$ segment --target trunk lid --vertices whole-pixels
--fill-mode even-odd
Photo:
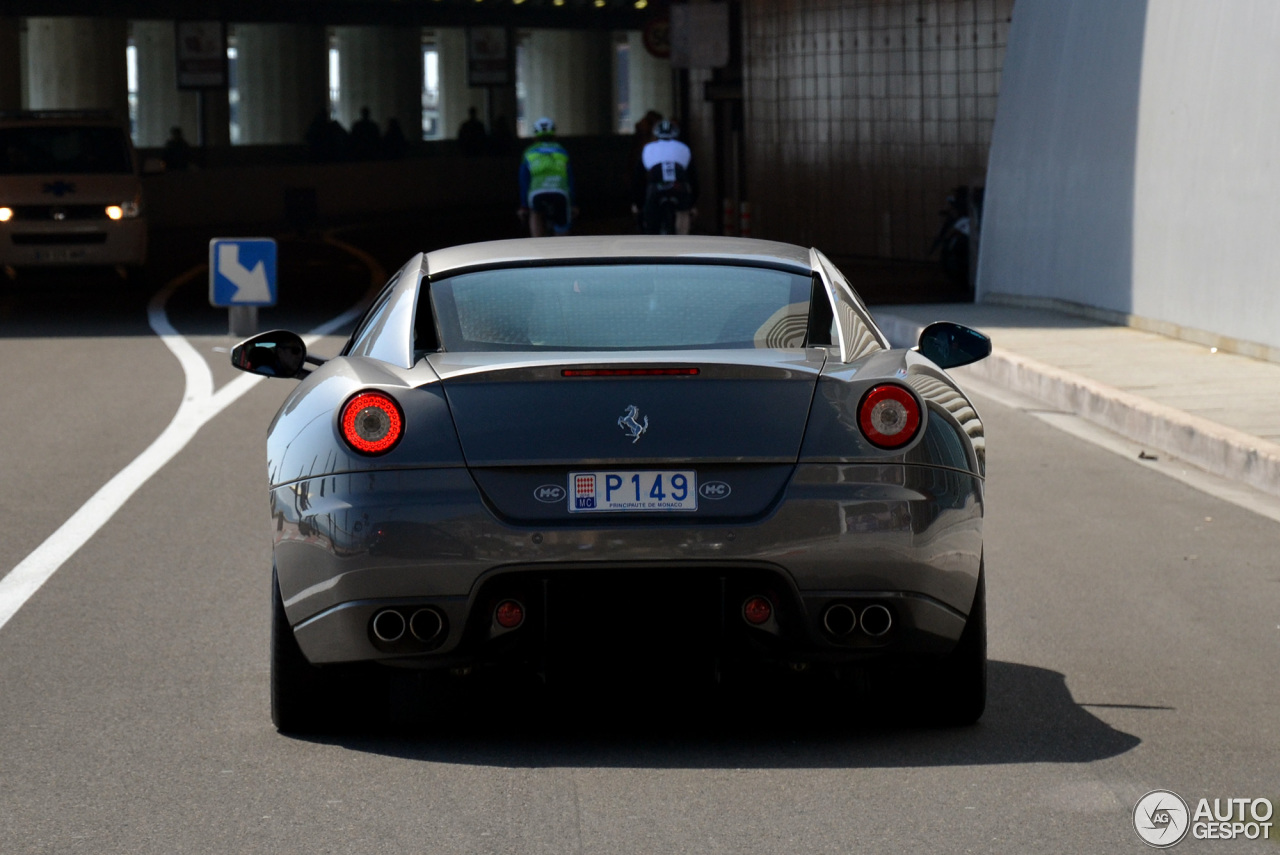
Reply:
[[[568,353],[441,353],[429,358],[441,379],[468,467],[649,466],[695,462],[702,464],[792,464],[797,459],[815,386],[825,360],[824,350],[755,350],[624,352],[609,355]],[[588,376],[565,376],[567,372],[599,372]]]

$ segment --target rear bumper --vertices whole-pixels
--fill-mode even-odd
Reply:
[[[690,642],[723,642],[725,626],[737,647],[790,660],[852,661],[889,653],[945,654],[959,637],[975,590],[981,558],[982,484],[975,476],[947,469],[905,465],[799,465],[770,514],[749,522],[693,525],[673,518],[619,521],[615,518],[516,526],[492,514],[466,469],[436,469],[367,473],[296,482],[271,491],[277,572],[288,615],[304,653],[314,663],[379,660],[426,668],[483,661],[512,646],[514,633],[494,632],[493,607],[502,597],[520,597],[529,615],[524,638],[561,629],[550,606],[568,596],[576,612],[618,598],[623,616],[617,632],[600,631],[601,644],[635,636],[624,631],[650,603],[670,604],[696,598],[701,610],[657,608],[658,619],[643,635],[656,640],[672,625],[691,631]],[[431,642],[382,643],[370,631],[372,616],[389,607],[403,611],[406,618],[422,607],[439,611],[445,626]],[[870,605],[883,605],[893,618],[891,632],[834,634],[824,624],[825,611],[834,604],[848,605],[855,615]],[[743,626],[742,599],[764,591],[778,610],[774,626]],[[593,637],[590,625],[573,629]]]
[[[147,224],[144,217],[116,221],[104,220],[52,222],[11,221],[0,226],[0,264],[16,267],[34,267],[72,265],[141,265],[145,263],[147,252]]]

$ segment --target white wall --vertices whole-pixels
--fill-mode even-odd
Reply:
[[[979,298],[995,293],[1060,299],[1274,347],[1280,346],[1280,255],[1274,249],[1280,202],[1280,108],[1280,70],[1275,46],[1280,43],[1280,5],[1272,0],[1125,0],[1020,0],[1015,7],[991,149],[978,285]]]
[[[443,138],[456,139],[457,133],[463,122],[467,121],[469,107],[475,107],[481,120],[485,120],[485,89],[467,87],[467,56],[466,33],[463,29],[449,28],[436,31],[436,44],[439,55],[439,115]],[[508,116],[509,120],[514,124],[514,116]]]
[[[1140,114],[1134,238],[1133,313],[1280,348],[1280,37],[1280,4],[1272,0],[1150,0]]]
[[[651,55],[644,44],[643,33],[629,30],[626,34],[629,57],[629,82],[630,124],[634,124],[649,110],[655,110],[668,118],[673,116],[674,106],[674,96],[670,63],[668,59],[660,59]],[[626,131],[632,131],[629,126]]]
[[[138,59],[138,112],[135,145],[162,147],[168,139],[173,126],[181,127],[185,138],[193,146],[198,143],[199,124],[198,95],[195,91],[182,91],[177,88],[175,32],[174,21],[163,20],[159,21],[133,21],[131,26]]]
[[[349,130],[361,117],[361,108],[368,107],[373,120],[384,133],[390,118],[396,118],[408,141],[421,139],[423,71],[421,28],[390,26],[340,26],[334,30],[340,56],[338,120]]]
[[[327,111],[329,100],[328,77],[328,39],[324,27],[318,25],[254,24],[238,24],[235,28],[238,49],[237,70],[240,99],[238,116],[241,144],[297,144],[303,142],[309,126],[319,110]]]
[[[525,43],[524,62],[518,71],[526,92],[526,121],[531,124],[543,115],[552,119],[560,136],[605,134],[613,132],[612,37],[608,30],[531,30]]]
[[[128,89],[126,55],[128,27],[123,19],[61,17],[27,19],[27,73],[25,77],[29,109],[108,109],[121,121],[128,119]]]
[[[989,158],[978,287],[979,296],[989,292],[1056,298],[1128,312],[1132,244],[1134,168],[1145,5],[1141,0],[1020,0],[1014,7]]]

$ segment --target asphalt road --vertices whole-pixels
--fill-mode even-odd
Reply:
[[[990,448],[986,539],[992,689],[986,716],[973,728],[932,731],[857,721],[813,699],[765,698],[739,707],[674,696],[645,709],[560,701],[533,703],[520,690],[454,711],[437,709],[437,726],[317,739],[282,737],[270,725],[267,694],[270,546],[265,490],[264,430],[291,381],[263,381],[207,421],[0,629],[0,853],[353,852],[530,853],[1143,852],[1130,820],[1135,802],[1149,790],[1166,787],[1188,799],[1268,797],[1280,805],[1280,565],[1280,525],[1055,428],[1030,408],[979,396]],[[164,430],[184,400],[184,371],[147,324],[147,298],[185,268],[174,258],[163,275],[112,294],[110,281],[60,277],[0,288],[0,514],[0,575],[17,565]],[[302,330],[341,311],[369,287],[369,265],[317,240],[297,256],[296,278],[309,284],[269,319]],[[226,388],[224,316],[202,304],[206,280],[196,274],[168,300],[169,318],[213,368],[214,389]],[[1177,852],[1276,852],[1278,843],[1187,840]]]

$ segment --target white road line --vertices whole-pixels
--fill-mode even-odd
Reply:
[[[171,422],[150,446],[102,487],[37,548],[0,580],[0,629],[4,626],[44,583],[110,519],[134,493],[185,447],[201,427],[265,378],[246,374],[226,384],[215,393],[212,374],[206,361],[170,323],[165,312],[165,304],[174,291],[205,268],[197,267],[174,279],[153,297],[148,306],[148,320],[151,327],[179,361],[185,376],[184,398]],[[310,331],[305,339],[309,345],[359,316],[364,304],[364,299],[347,311]]]

